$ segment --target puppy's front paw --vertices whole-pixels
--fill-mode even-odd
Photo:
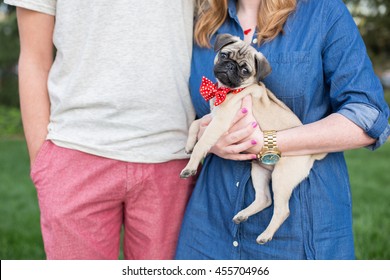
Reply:
[[[185,152],[188,154],[191,154],[194,148],[196,143],[196,139],[190,140],[192,139],[189,139],[186,144],[185,148]]]
[[[271,241],[273,237],[271,234],[271,236],[267,234],[264,232],[258,236],[256,240],[257,243],[261,245],[265,244],[270,241]]]
[[[194,176],[197,172],[197,170],[185,169],[183,170],[182,170],[180,174],[180,178],[187,178],[191,176]]]
[[[233,217],[233,221],[237,224],[241,224],[239,223],[244,222],[248,219],[248,216],[244,215],[241,213],[242,211],[240,212]]]

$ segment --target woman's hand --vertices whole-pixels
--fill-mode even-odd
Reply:
[[[210,152],[215,154],[222,158],[234,160],[248,160],[255,159],[262,146],[262,133],[252,113],[252,101],[251,96],[246,96],[243,100],[241,108],[236,114],[231,127],[217,142],[211,149]],[[204,130],[211,121],[211,116],[210,114],[203,117],[200,124],[201,128],[199,133],[198,138],[203,134]]]

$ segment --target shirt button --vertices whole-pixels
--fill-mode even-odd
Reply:
[[[236,241],[234,241],[233,244],[234,247],[236,247],[240,244]]]
[[[236,187],[239,187],[240,182],[236,182]]]
[[[258,42],[257,38],[254,38],[252,41],[253,44],[256,44]]]

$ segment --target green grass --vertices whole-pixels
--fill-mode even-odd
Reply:
[[[36,193],[33,185],[29,178],[29,166],[26,146],[23,140],[9,140],[7,141],[0,141],[0,236],[0,259],[41,259],[45,258],[39,224],[39,210],[38,210]]]
[[[388,142],[377,151],[373,152],[366,149],[360,149],[346,152],[347,163],[349,169],[352,188],[354,225],[356,254],[358,259],[390,259],[390,194],[390,142]]]
[[[29,177],[29,167],[26,146],[23,140],[0,140],[0,259],[45,259],[39,225],[39,212],[35,189]],[[390,259],[390,209],[389,205],[390,199],[390,141],[375,152],[371,152],[365,149],[360,149],[346,152],[347,162],[349,166],[352,188],[355,243],[357,258],[367,260]]]
[[[14,107],[8,107],[1,105],[0,106],[0,139],[4,139],[8,138],[8,139],[22,136],[23,134],[23,130],[21,118],[21,114],[19,109]]]
[[[390,89],[385,89],[384,92],[384,96],[386,101],[389,105],[390,107]]]

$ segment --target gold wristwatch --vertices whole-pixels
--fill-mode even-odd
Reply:
[[[281,152],[278,150],[276,138],[276,133],[275,129],[270,131],[263,131],[264,142],[263,147],[259,154],[257,155],[259,162],[260,162],[267,165],[275,165],[279,160],[281,156]]]

